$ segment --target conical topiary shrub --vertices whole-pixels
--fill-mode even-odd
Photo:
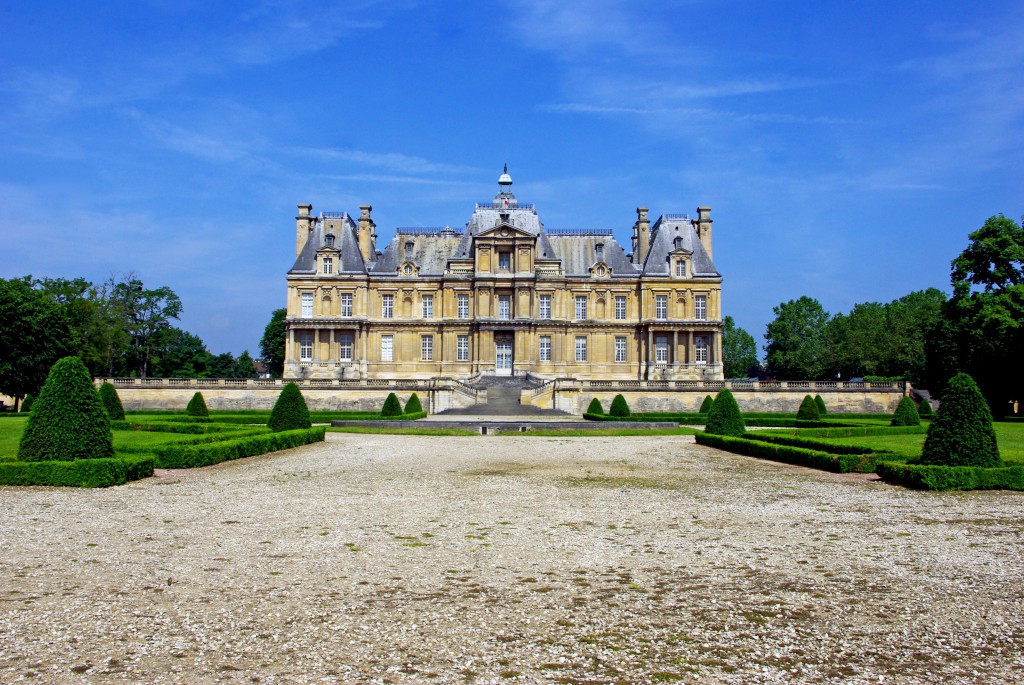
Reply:
[[[197,391],[190,400],[186,408],[186,413],[191,416],[202,417],[208,417],[209,414],[207,406],[203,397],[202,393]]]
[[[403,413],[401,404],[396,395],[392,391],[387,397],[381,411],[381,416],[386,418],[389,417],[399,416]]]
[[[922,453],[921,464],[953,466],[972,466],[991,467],[1001,465],[990,409],[972,377],[965,373],[959,373],[949,381],[941,396],[941,406],[930,424]]]
[[[113,458],[114,452],[110,422],[84,363],[77,357],[67,357],[60,360],[52,367],[47,379],[34,403],[20,442],[18,460],[41,461],[51,460],[68,461],[82,459]]]
[[[271,412],[267,425],[275,432],[290,430],[310,428],[312,424],[306,403],[297,384],[291,381],[284,386]]]
[[[904,396],[899,403],[894,413],[890,423],[891,426],[920,426],[920,418],[916,408],[910,397]]]
[[[123,406],[115,387],[110,382],[104,382],[99,389],[99,395],[102,403],[109,417],[112,421],[117,420],[124,420],[125,416]]]
[[[631,413],[627,403],[623,395],[619,394],[614,397],[614,398],[610,407],[609,415],[615,417],[628,417]]]
[[[27,394],[24,398],[21,403],[20,410],[21,413],[26,413],[30,412],[33,404],[36,398],[31,394]]]
[[[812,421],[820,421],[820,415],[817,406],[813,399],[810,395],[806,395],[802,401],[797,413],[796,420]]]
[[[594,397],[589,404],[586,413],[593,415],[603,415],[604,411],[602,406],[598,398]]]
[[[741,437],[745,432],[745,424],[736,400],[728,388],[723,388],[717,395],[708,414],[708,419],[705,428],[706,433],[736,437]]]
[[[416,393],[412,393],[407,401],[404,409],[404,413],[407,414],[419,413],[423,411],[421,403]]]
[[[827,408],[824,401],[821,396],[816,394],[814,397],[814,401],[817,408],[818,409],[819,419],[825,417],[827,414]]]
[[[708,414],[712,407],[714,400],[710,395],[707,395],[703,401],[698,411],[699,413],[704,414]]]
[[[930,401],[924,398],[921,402],[918,408],[918,414],[920,418],[925,419],[930,419],[933,415],[933,411]]]

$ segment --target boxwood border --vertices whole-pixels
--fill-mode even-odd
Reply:
[[[193,468],[207,466],[230,460],[244,458],[323,441],[327,428],[320,426],[304,429],[260,434],[237,439],[231,439],[208,443],[189,445],[174,444],[156,447],[152,450],[156,456],[155,464],[157,468]]]
[[[119,485],[153,475],[155,461],[151,453],[142,455],[130,455],[98,459],[83,459],[71,461],[48,461],[34,462],[20,461],[0,463],[0,484],[16,486],[54,486],[95,488]]]

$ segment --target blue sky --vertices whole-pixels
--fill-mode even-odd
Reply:
[[[948,289],[949,262],[966,246],[966,235],[999,211],[1018,219],[1024,208],[1024,6],[1020,2],[870,1],[851,3],[676,1],[345,2],[38,2],[0,6],[0,276],[84,276],[95,281],[133,270],[150,286],[170,285],[186,307],[180,326],[201,336],[214,353],[254,351],[272,310],[284,305],[284,275],[293,262],[295,204],[310,201],[316,211],[356,211],[371,202],[382,244],[398,226],[464,225],[475,202],[492,197],[502,165],[507,162],[520,200],[535,203],[546,226],[611,228],[627,246],[636,206],[649,206],[653,216],[713,206],[716,265],[724,276],[724,309],[761,342],[774,305],[806,294],[818,298],[829,312],[847,311],[858,301],[886,301],[931,286]]]

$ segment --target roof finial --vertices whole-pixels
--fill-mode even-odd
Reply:
[[[507,163],[504,164],[503,173],[507,174],[508,169],[507,167]]]

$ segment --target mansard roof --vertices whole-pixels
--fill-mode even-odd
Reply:
[[[359,249],[355,223],[347,213],[341,216],[342,226],[335,230],[334,249],[339,253],[339,262],[336,273],[366,274],[367,269]],[[316,222],[305,245],[288,274],[315,274],[317,270],[316,255],[318,251],[326,247],[326,224],[321,217]]]
[[[554,258],[560,260],[564,274],[568,276],[587,276],[594,264],[598,262],[597,245],[601,243],[603,250],[603,261],[611,268],[613,276],[637,276],[637,271],[622,248],[615,240],[610,231],[604,232],[593,231],[587,232],[567,232],[563,234],[557,233],[553,235],[545,234],[553,252]]]
[[[451,229],[399,229],[377,260],[370,273],[395,275],[398,268],[407,261],[413,262],[418,269],[420,276],[439,276],[445,273],[448,262],[457,251],[463,236]],[[408,241],[412,243],[411,256],[407,259],[405,246]]]
[[[680,248],[691,253],[692,277],[721,277],[703,245],[690,218],[684,215],[664,215],[657,220],[652,230],[649,250],[642,269],[643,275],[670,275],[671,269],[669,254],[676,250],[675,241],[677,237],[682,238]]]

